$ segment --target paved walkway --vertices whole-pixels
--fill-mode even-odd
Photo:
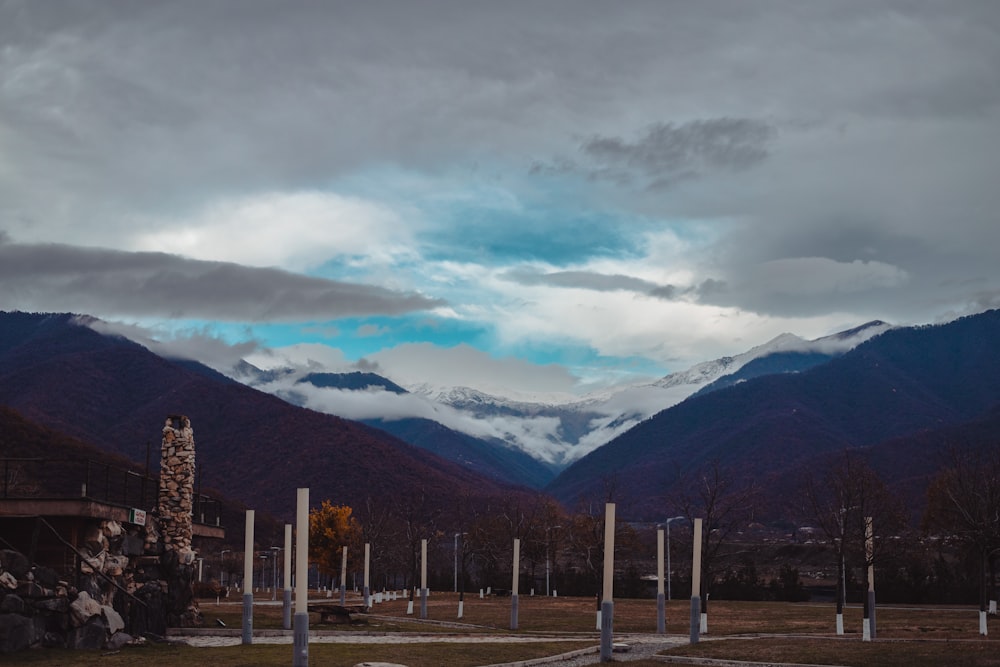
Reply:
[[[502,635],[423,633],[389,633],[313,630],[310,634],[309,644],[333,643],[356,644],[390,644],[399,645],[417,643],[523,643],[558,642],[577,643],[588,638],[579,636],[554,635]],[[662,650],[687,643],[688,636],[643,635],[615,635],[615,643],[628,645],[628,652],[615,652],[615,662],[648,658]],[[242,630],[204,629],[171,630],[169,639],[192,646],[205,647],[235,646],[242,643]],[[558,655],[504,664],[508,667],[526,667],[532,665],[546,665],[552,667],[575,667],[600,663],[598,643],[596,639],[593,647],[571,651]],[[254,644],[293,644],[293,632],[289,630],[256,630],[253,639]]]

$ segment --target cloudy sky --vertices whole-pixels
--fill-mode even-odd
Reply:
[[[148,331],[201,357],[298,344],[328,365],[379,370],[400,383],[426,381],[522,391],[573,392],[685,368],[696,362],[743,351],[786,331],[813,338],[874,319],[901,324],[936,322],[1000,305],[1000,3],[839,1],[411,2],[0,0],[0,310],[75,311]]]

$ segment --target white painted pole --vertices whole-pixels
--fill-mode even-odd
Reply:
[[[664,530],[658,527],[657,532],[657,633],[661,634],[665,634],[665,599],[664,576]]]
[[[866,550],[866,558],[868,562],[868,580],[867,603],[868,617],[864,620],[865,624],[863,631],[863,641],[869,641],[876,638],[875,605],[874,574],[874,567],[873,563],[874,547],[873,522],[872,517],[865,517],[865,524]]]
[[[515,537],[513,544],[513,558],[512,581],[512,595],[518,595],[519,591],[519,571],[520,549],[520,539]]]
[[[611,662],[613,646],[613,590],[614,568],[615,519],[616,507],[615,503],[606,503],[606,511],[604,533],[604,552],[603,593],[601,605],[601,629],[600,650],[601,662]]]
[[[244,563],[242,621],[242,644],[252,644],[253,620],[253,555],[254,533],[254,510],[246,510],[245,536]]]
[[[283,598],[283,628],[289,631],[292,627],[292,616],[291,612],[292,598],[292,586],[291,582],[292,562],[292,544],[293,526],[290,524],[285,524],[284,538],[284,548],[283,575],[284,579]]]
[[[421,545],[421,589],[420,593],[421,599],[420,603],[421,607],[420,618],[427,619],[427,596],[428,592],[427,585],[427,540],[422,538]]]
[[[364,601],[364,605],[366,609],[371,607],[370,594],[370,543],[365,543],[364,548],[364,587],[363,591]]]
[[[347,565],[348,547],[343,545],[342,552],[342,560],[340,582],[340,604],[343,606],[346,602],[346,583]]]
[[[308,591],[307,587],[308,575],[309,497],[309,488],[298,488],[297,492],[296,529],[296,564],[295,611],[293,637],[294,648],[293,661],[293,667],[308,667]]]
[[[512,586],[511,607],[511,620],[510,624],[511,630],[518,630],[518,605],[519,583],[520,542],[520,538],[515,538],[513,542]]]
[[[702,540],[702,519],[696,518],[693,522],[693,547],[692,570],[691,608],[690,631],[690,641],[693,645],[699,641],[701,622],[701,601],[700,597]]]

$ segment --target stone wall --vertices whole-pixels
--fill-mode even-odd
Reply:
[[[114,522],[103,522],[88,542],[105,545],[94,549],[95,554],[81,559],[76,585],[50,568],[31,563],[25,555],[15,549],[0,550],[0,655],[36,646],[96,649],[108,647],[116,649],[135,640],[132,635],[125,632],[126,618],[133,607],[147,607],[139,598],[126,595],[125,590],[138,591],[144,584],[135,581],[126,557],[115,551],[104,532],[110,525],[110,532],[121,535],[121,527]],[[164,615],[161,610],[158,623],[142,628],[142,633],[157,630],[161,634],[165,632]],[[162,604],[158,598],[151,601],[154,609]],[[153,582],[152,587],[159,591],[159,582]],[[90,553],[91,549],[85,548],[84,553]]]
[[[37,646],[80,648],[118,648],[136,638],[164,636],[168,627],[201,626],[204,621],[193,594],[195,553],[192,548],[195,459],[193,431],[187,416],[171,415],[163,429],[158,505],[146,514],[145,525],[123,524],[116,521],[81,519],[78,542],[74,546],[78,555],[76,572],[61,573],[29,561],[25,555],[15,550],[0,550],[0,654]]]

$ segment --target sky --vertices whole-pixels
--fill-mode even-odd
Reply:
[[[377,371],[402,384],[463,385],[496,392],[576,394],[682,370],[698,362],[741,352],[787,331],[811,339],[877,319],[901,325],[940,322],[1000,305],[1000,2],[623,1],[447,2],[0,0],[0,310],[85,313],[219,368],[249,354],[281,348],[329,369]]]

